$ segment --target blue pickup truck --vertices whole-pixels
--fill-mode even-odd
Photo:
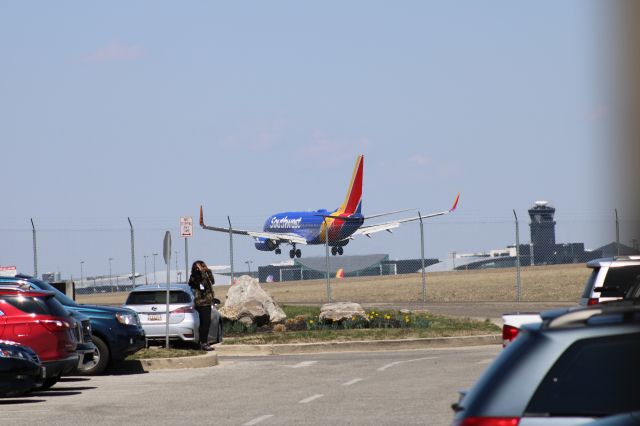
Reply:
[[[52,286],[48,282],[39,280],[30,276],[20,274],[13,277],[0,277],[0,284],[16,284],[23,285],[28,283],[31,287],[53,292],[57,300],[67,308],[82,313],[90,318],[92,333],[92,340],[96,348],[93,358],[90,362],[86,362],[83,367],[78,370],[81,375],[96,375],[102,373],[109,364],[115,361],[119,361],[145,347],[146,343],[146,337],[137,315],[134,311],[125,308],[79,304]]]

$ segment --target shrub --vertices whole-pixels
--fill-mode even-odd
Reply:
[[[277,333],[281,333],[287,331],[287,327],[283,324],[275,324],[273,327],[273,332]]]

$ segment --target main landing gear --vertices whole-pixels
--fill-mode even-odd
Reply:
[[[343,255],[343,249],[341,246],[335,247],[337,246],[333,246],[331,249],[331,252],[334,257],[336,254],[341,255]]]
[[[275,254],[277,254],[277,255],[281,254],[281,250],[279,247],[275,249]]]
[[[295,245],[293,245],[292,248],[289,253],[290,258],[292,259],[295,257],[300,258],[301,256],[301,251],[300,249],[296,249]]]

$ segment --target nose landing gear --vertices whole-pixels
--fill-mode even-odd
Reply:
[[[341,246],[337,247],[335,246],[331,248],[331,252],[334,257],[336,254],[341,255],[343,255],[343,249]]]

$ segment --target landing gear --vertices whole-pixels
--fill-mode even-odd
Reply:
[[[344,253],[343,249],[340,245],[339,247],[334,246],[331,248],[331,252],[334,257],[336,254],[341,255]]]
[[[294,257],[300,258],[301,256],[301,250],[295,248],[295,245],[292,246],[294,247],[290,250],[289,255],[291,259],[296,258]]]
[[[343,255],[343,251],[344,252],[342,247],[338,247],[337,250],[337,251],[339,255]]]
[[[276,248],[275,250],[275,254],[279,255],[280,253],[281,255],[281,250],[280,248]]]

